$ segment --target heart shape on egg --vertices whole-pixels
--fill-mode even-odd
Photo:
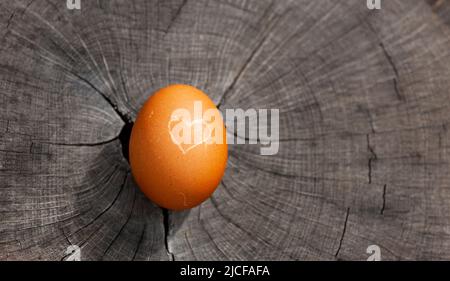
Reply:
[[[192,120],[191,122],[190,118],[184,118],[178,115],[173,115],[170,120],[168,124],[168,131],[173,143],[180,149],[183,154],[189,153],[189,151],[202,144],[207,144],[212,138],[212,134],[213,130],[209,124],[202,119]]]

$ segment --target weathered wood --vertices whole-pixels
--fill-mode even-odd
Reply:
[[[448,1],[420,0],[384,0],[380,11],[369,11],[364,0],[295,0],[186,0],[82,1],[82,9],[71,11],[60,0],[3,0],[0,6],[0,259],[11,260],[35,259],[58,260],[67,258],[66,249],[71,244],[80,246],[82,260],[112,259],[117,260],[229,260],[304,260],[367,259],[367,246],[379,245],[384,260],[450,259],[449,103],[450,95],[450,13]],[[171,83],[188,83],[203,89],[224,110],[228,108],[280,108],[280,153],[274,156],[260,156],[258,147],[251,145],[231,145],[227,174],[212,198],[197,208],[181,213],[166,213],[146,199],[133,182],[122,146],[131,122],[142,104],[155,90]]]

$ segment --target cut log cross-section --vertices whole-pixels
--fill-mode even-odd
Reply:
[[[383,0],[381,10],[370,10],[363,0],[185,0],[81,1],[81,10],[68,10],[65,1],[1,0],[0,9],[0,260],[72,260],[70,249],[79,247],[81,260],[367,260],[369,245],[379,246],[382,260],[450,259],[450,145],[449,141],[450,99],[450,6],[448,1],[418,0]],[[181,213],[163,210],[144,197],[134,183],[127,160],[127,143],[132,123],[145,100],[157,89],[173,83],[191,84],[206,92],[222,111],[233,108],[280,109],[279,153],[271,156],[261,156],[257,145],[230,145],[227,171],[215,194],[199,207]]]

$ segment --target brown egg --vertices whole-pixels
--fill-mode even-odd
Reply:
[[[186,85],[171,85],[156,92],[144,105],[138,115],[132,130],[129,148],[131,169],[135,180],[146,196],[161,207],[176,210],[188,209],[198,205],[211,196],[219,184],[226,167],[228,152],[226,141],[226,132],[222,117],[214,104],[206,94],[194,87]]]

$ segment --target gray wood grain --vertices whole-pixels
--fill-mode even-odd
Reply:
[[[370,11],[362,0],[279,0],[145,0],[123,1],[82,0],[82,10],[69,11],[60,0],[3,0],[0,6],[0,260],[59,260],[67,258],[66,250],[71,244],[80,246],[82,260],[366,260],[368,245],[379,245],[384,260],[429,260],[450,259],[450,181],[449,174],[450,24],[449,2],[440,0],[383,0],[381,11]],[[226,174],[214,195],[201,206],[185,212],[165,212],[145,198],[133,182],[121,145],[122,128],[134,120],[140,107],[153,91],[171,83],[190,83],[208,93],[220,108],[280,108],[280,152],[274,156],[259,156],[259,147],[251,145],[231,145]]]

